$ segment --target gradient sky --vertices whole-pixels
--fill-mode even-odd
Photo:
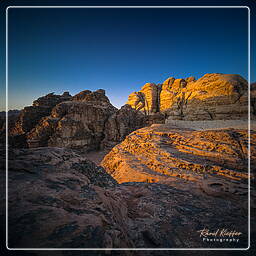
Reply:
[[[51,92],[58,94],[68,90],[72,95],[86,89],[93,90],[101,88],[105,90],[113,105],[119,107],[125,103],[129,94],[134,91],[138,91],[146,82],[162,83],[167,77],[184,78],[190,76],[200,77],[207,73],[222,73],[239,74],[247,79],[248,73],[247,56],[247,38],[248,34],[247,17],[247,9],[84,9],[27,9],[9,9],[9,109],[20,109],[27,105],[31,105],[34,99]],[[5,109],[4,96],[2,93],[1,98],[1,110]],[[251,81],[256,80],[253,72]]]

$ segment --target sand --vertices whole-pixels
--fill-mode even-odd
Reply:
[[[248,120],[226,120],[198,121],[193,121],[173,120],[167,120],[166,124],[168,124],[181,128],[190,128],[196,130],[203,130],[222,129],[228,128],[243,129],[248,129]],[[256,130],[256,120],[252,120],[250,129],[252,130]]]

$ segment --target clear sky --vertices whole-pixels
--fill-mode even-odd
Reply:
[[[200,77],[207,73],[222,73],[239,74],[247,79],[248,72],[247,59],[247,37],[248,33],[247,20],[247,9],[84,9],[29,9],[9,9],[9,109],[20,109],[27,105],[31,105],[34,99],[51,92],[58,94],[68,90],[72,95],[86,89],[95,90],[101,88],[105,90],[113,105],[119,107],[125,104],[128,96],[132,91],[137,91],[147,82],[161,83],[170,76],[177,78],[184,78],[190,76]],[[2,93],[1,98],[1,110],[5,109],[4,96]],[[256,80],[253,73],[252,79]]]

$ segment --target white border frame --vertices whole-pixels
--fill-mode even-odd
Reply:
[[[31,250],[35,251],[44,250],[60,251],[69,250],[100,251],[121,251],[126,250],[137,251],[150,250],[155,251],[170,250],[168,251],[175,250],[224,250],[242,250],[242,251],[250,249],[250,126],[251,128],[250,121],[250,50],[250,8],[247,6],[8,6],[6,9],[6,121],[6,184],[6,248],[9,250]],[[248,9],[248,247],[246,248],[9,248],[8,245],[8,10],[16,8],[244,8]]]

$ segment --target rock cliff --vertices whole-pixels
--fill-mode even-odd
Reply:
[[[246,80],[239,75],[218,74],[212,73],[214,74],[207,74],[197,80],[193,76],[185,79],[176,79],[172,77],[168,78],[162,85],[157,85],[150,83],[145,84],[139,92],[132,93],[129,97],[127,104],[131,105],[134,108],[151,115],[158,112],[165,114],[165,116],[171,119],[190,120],[211,120],[234,119],[247,119],[248,115],[248,84]],[[255,96],[254,94],[255,88],[252,86],[252,102],[254,102]]]

